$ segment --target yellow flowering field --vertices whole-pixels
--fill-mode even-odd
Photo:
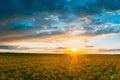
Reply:
[[[76,55],[58,54],[0,54],[0,80],[120,80],[120,56],[118,55],[100,55],[96,54],[86,55]]]

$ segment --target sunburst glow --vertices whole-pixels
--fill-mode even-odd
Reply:
[[[65,50],[67,51],[65,53],[73,55],[77,55],[82,54],[80,55],[85,54],[88,52],[84,49],[82,48],[78,48],[74,47],[73,48],[69,48]]]
[[[77,48],[72,48],[72,52],[77,52],[78,51]]]

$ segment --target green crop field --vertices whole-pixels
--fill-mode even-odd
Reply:
[[[118,55],[94,55],[96,54],[90,55],[67,55],[63,54],[59,55],[51,54],[14,54],[0,54],[0,80],[120,80],[120,56]]]

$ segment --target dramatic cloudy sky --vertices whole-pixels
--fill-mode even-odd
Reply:
[[[51,53],[62,53],[68,48],[73,48],[73,47],[77,48],[82,51],[83,50],[87,52],[88,53],[95,53],[99,52],[104,53],[119,53],[120,51],[120,1],[118,0],[0,0],[0,52],[20,52]]]

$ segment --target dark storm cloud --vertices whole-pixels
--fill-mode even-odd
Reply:
[[[8,41],[23,39],[40,37],[43,36],[49,36],[59,34],[67,34],[71,33],[79,35],[88,36],[95,36],[108,34],[115,33],[120,33],[120,11],[119,13],[120,5],[120,1],[118,0],[0,0],[0,40],[1,42]]]

